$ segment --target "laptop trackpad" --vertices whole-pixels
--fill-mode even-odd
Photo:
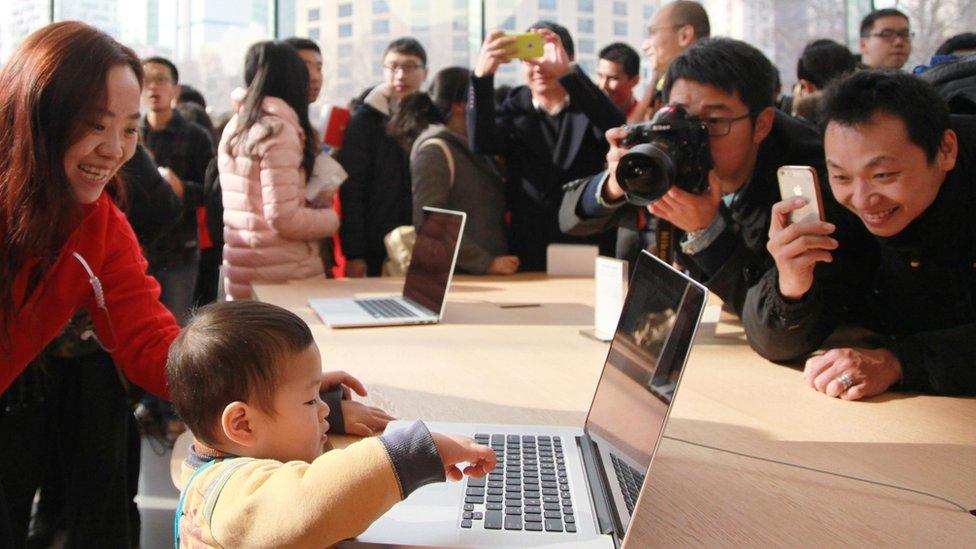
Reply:
[[[356,538],[358,542],[391,543],[410,539],[411,544],[426,545],[455,545],[460,542],[459,534],[460,510],[458,502],[463,490],[463,482],[449,482],[426,485],[414,492],[404,501],[397,504],[378,520],[363,534]]]

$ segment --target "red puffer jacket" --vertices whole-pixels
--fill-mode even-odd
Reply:
[[[0,326],[12,345],[12,353],[4,349],[7,345],[0,343],[0,394],[4,391],[22,371],[63,328],[78,307],[85,307],[91,314],[99,339],[131,381],[162,398],[168,398],[164,371],[169,346],[179,332],[179,327],[170,312],[159,301],[160,289],[158,283],[146,273],[147,263],[127,219],[105,193],[95,203],[85,206],[82,222],[71,234],[55,262],[23,306],[13,317],[0,318]],[[36,259],[16,275],[13,286],[13,303],[23,303],[30,268],[37,263]],[[104,297],[100,301],[96,296],[99,284]],[[86,264],[96,278],[90,278]]]

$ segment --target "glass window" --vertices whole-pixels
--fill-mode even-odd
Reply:
[[[320,20],[320,9],[316,8],[308,10],[307,18],[309,22],[314,22]]]
[[[504,20],[500,26],[500,29],[510,31],[515,30],[516,26],[516,19],[514,15],[509,17]]]
[[[352,44],[348,43],[344,43],[338,45],[337,49],[339,57],[343,59],[348,59],[352,57],[353,53],[353,48]]]
[[[626,36],[628,32],[628,26],[626,21],[616,21],[613,23],[614,35],[617,36]]]
[[[347,17],[352,16],[353,10],[353,3],[346,3],[344,4],[339,4],[338,9],[338,17]]]
[[[592,76],[596,74],[596,61],[591,58],[587,59],[583,59],[578,62],[581,69],[587,74]]]
[[[389,6],[387,0],[373,0],[373,14],[382,14],[389,13]]]
[[[372,57],[378,60],[382,58],[385,52],[389,42],[383,41],[373,41],[371,47]]]
[[[578,21],[578,31],[581,33],[594,33],[594,20],[587,18],[580,18]]]
[[[320,40],[320,29],[318,28],[310,28],[308,32],[308,38],[316,42]]]
[[[412,11],[424,11],[429,9],[429,4],[428,6],[427,0],[411,0],[410,7]]]
[[[339,74],[341,78],[345,80],[345,75],[350,75],[352,72],[352,63],[348,60],[343,60],[338,63],[337,68],[337,74]]]
[[[352,23],[344,23],[338,25],[338,37],[343,38],[351,37],[353,33],[353,27]]]
[[[455,18],[452,22],[452,29],[455,31],[467,31],[468,28],[466,19],[461,19]]]
[[[579,53],[594,53],[595,49],[594,42],[592,39],[580,39],[578,42],[578,49]]]
[[[593,0],[578,0],[578,10],[581,12],[592,13],[594,9],[594,4]]]
[[[627,3],[622,1],[615,1],[613,4],[613,14],[619,16],[627,16]]]
[[[453,39],[453,49],[456,54],[468,51],[468,43],[467,36],[455,36]],[[466,52],[465,55],[466,58]]]
[[[468,0],[455,0],[454,2],[454,6],[455,10],[467,10],[468,6]]]
[[[372,21],[372,34],[388,34],[390,31],[389,19],[380,19]]]
[[[644,6],[643,11],[643,17],[645,21],[649,21],[653,15],[655,7],[649,4]]]
[[[556,0],[539,0],[538,4],[539,10],[556,10]]]

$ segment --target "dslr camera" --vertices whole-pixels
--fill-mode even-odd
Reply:
[[[628,134],[619,144],[633,147],[620,159],[615,173],[618,183],[625,192],[629,203],[643,207],[659,199],[673,186],[695,194],[701,194],[708,190],[708,173],[712,166],[707,127],[699,118],[689,116],[683,107],[676,105],[669,105],[658,111],[650,122],[627,126]]]

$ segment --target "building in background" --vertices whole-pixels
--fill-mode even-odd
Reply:
[[[344,104],[367,88],[383,80],[381,58],[386,45],[395,38],[408,35],[417,38],[427,49],[431,73],[452,65],[471,67],[476,61],[482,40],[482,2],[477,0],[297,0],[295,4],[295,26],[297,34],[317,41],[323,49],[326,81],[322,101]],[[510,32],[521,32],[540,19],[553,20],[567,27],[574,37],[577,61],[588,74],[594,74],[599,50],[610,42],[623,41],[638,47],[645,37],[647,21],[661,2],[656,0],[495,0],[484,2],[484,28],[488,31],[500,29]],[[500,68],[496,76],[497,85],[516,85],[521,83],[519,63],[513,62]]]
[[[172,59],[180,69],[182,80],[202,90],[216,115],[230,109],[229,91],[242,84],[243,57],[247,47],[256,41],[296,35],[315,39],[323,49],[326,82],[321,101],[343,104],[383,78],[380,57],[390,39],[405,35],[416,36],[427,48],[432,72],[451,65],[473,66],[479,52],[483,28],[520,32],[538,19],[552,19],[569,28],[575,39],[578,63],[592,76],[598,51],[609,42],[624,41],[639,49],[646,35],[646,25],[656,9],[671,0],[0,0],[0,63],[4,62],[24,37],[53,20],[80,19],[115,36],[142,56],[161,55]],[[860,19],[874,7],[896,7],[909,15],[916,37],[907,67],[927,62],[938,45],[951,35],[976,28],[976,11],[968,0],[702,0],[711,20],[713,35],[738,38],[756,45],[779,67],[785,93],[794,82],[796,60],[806,43],[816,38],[830,38],[846,44],[856,53]],[[518,62],[502,66],[497,75],[497,85],[522,83]],[[640,73],[646,82],[649,69],[644,62]]]

